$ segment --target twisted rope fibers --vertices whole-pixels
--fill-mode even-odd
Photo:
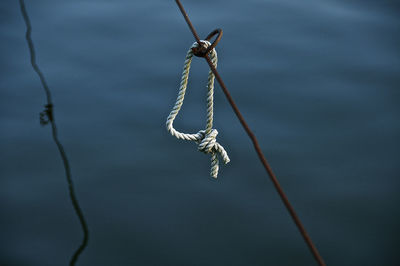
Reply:
[[[195,42],[188,51],[185,60],[178,96],[175,104],[167,119],[166,126],[168,131],[174,136],[179,139],[187,140],[197,142],[199,151],[211,154],[211,176],[215,178],[218,176],[219,165],[218,152],[225,164],[229,163],[230,160],[224,148],[216,140],[216,136],[218,135],[218,131],[212,128],[213,126],[213,108],[214,86],[214,79],[215,77],[211,70],[209,70],[207,87],[208,91],[207,96],[207,114],[206,129],[193,134],[179,132],[173,127],[173,123],[182,106],[187,86],[190,68],[193,56],[193,52],[192,48],[196,48],[199,44]],[[210,57],[213,65],[217,68],[217,54],[215,49],[210,50]],[[212,44],[207,41],[201,41],[206,48]]]

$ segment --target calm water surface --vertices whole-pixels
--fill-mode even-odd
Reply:
[[[217,85],[215,99],[215,126],[219,131],[218,141],[227,149],[232,163],[221,167],[218,181],[209,177],[209,157],[197,151],[195,144],[176,140],[165,129],[165,120],[175,100],[186,51],[194,41],[174,1],[48,1],[25,1],[32,24],[38,62],[47,79],[52,93],[60,138],[68,155],[78,196],[90,229],[90,243],[76,265],[315,265],[312,257],[259,162],[249,140]],[[289,197],[328,265],[397,265],[400,212],[398,207],[400,128],[398,121],[400,93],[400,20],[398,6],[386,1],[302,0],[301,1],[182,1],[201,37],[205,36],[216,27],[224,28],[224,36],[217,48],[220,72],[243,114],[259,139],[261,146]],[[43,266],[66,265],[83,237],[80,226],[71,206],[63,166],[48,126],[39,126],[39,115],[45,103],[45,96],[39,80],[30,65],[24,25],[18,1],[4,0],[0,5],[0,71],[0,172],[0,266]],[[196,58],[193,63],[187,96],[175,127],[186,132],[196,132],[205,126],[206,62]]]

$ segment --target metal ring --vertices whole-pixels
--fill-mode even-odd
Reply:
[[[213,49],[214,49],[221,39],[222,37],[222,33],[223,33],[222,29],[218,28],[211,32],[206,38],[207,41],[210,41],[211,38],[218,33],[218,35],[212,44],[206,49],[205,54],[207,54]]]
[[[222,29],[218,28],[219,29],[216,29],[209,34],[208,35],[205,40],[210,41],[212,37],[216,35],[218,33],[217,37],[216,38],[212,44],[204,50],[204,48],[200,46],[195,48],[197,48],[198,49],[193,49],[194,55],[199,57],[203,57],[209,53],[212,49],[214,49],[221,39],[222,37],[222,33],[223,33]]]

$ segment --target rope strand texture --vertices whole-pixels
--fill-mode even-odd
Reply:
[[[212,128],[213,126],[213,108],[214,86],[214,75],[211,70],[209,70],[207,87],[208,91],[207,96],[207,116],[206,129],[193,134],[186,133],[182,133],[173,128],[173,123],[182,106],[187,86],[190,68],[193,56],[192,48],[198,47],[198,43],[196,41],[188,51],[185,60],[178,96],[175,104],[167,119],[166,126],[168,131],[177,138],[197,142],[199,151],[211,154],[211,176],[217,179],[219,167],[219,160],[217,154],[219,154],[226,165],[230,160],[224,148],[216,140],[216,136],[218,135],[218,131]],[[210,58],[216,69],[218,60],[216,50],[212,49],[210,52]],[[202,40],[203,45],[207,48],[212,43]]]

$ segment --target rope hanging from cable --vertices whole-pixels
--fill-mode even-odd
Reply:
[[[167,119],[166,126],[168,131],[174,136],[179,139],[187,140],[196,142],[198,145],[198,150],[211,155],[211,176],[217,179],[219,167],[219,162],[218,153],[226,165],[230,160],[224,148],[215,140],[218,133],[217,129],[213,129],[213,114],[214,82],[215,77],[212,71],[209,70],[207,87],[208,91],[207,96],[207,117],[206,128],[194,134],[184,133],[178,131],[173,127],[173,123],[182,106],[186,91],[190,68],[193,56],[193,48],[197,48],[199,45],[196,41],[188,51],[186,56],[179,90],[176,102]],[[217,67],[217,54],[214,47],[210,52],[210,56],[213,66]],[[202,43],[205,49],[212,44],[208,41],[201,40]]]

